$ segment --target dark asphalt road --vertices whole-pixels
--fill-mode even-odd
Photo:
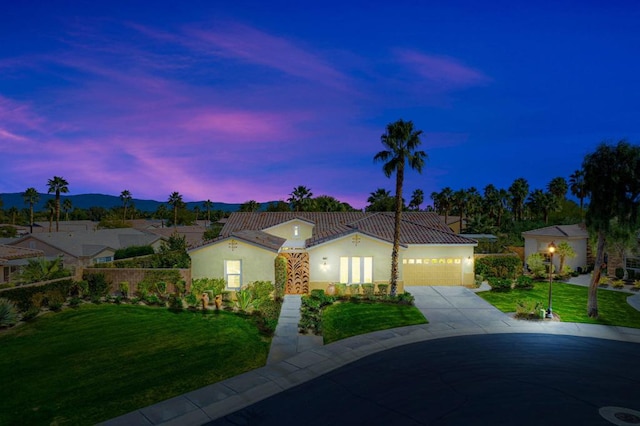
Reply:
[[[640,412],[640,344],[580,337],[539,334],[491,334],[448,338],[422,342],[389,350],[369,356],[304,384],[288,390],[208,424],[213,426],[230,425],[472,425],[612,425],[598,413],[602,407],[620,407]],[[639,424],[632,414],[618,415],[621,425]],[[614,415],[622,411],[612,409]]]

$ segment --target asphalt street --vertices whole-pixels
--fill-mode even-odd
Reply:
[[[446,338],[415,343],[376,353],[206,424],[213,426],[232,425],[491,425],[640,425],[640,348],[638,344],[612,340],[548,334],[489,334]]]

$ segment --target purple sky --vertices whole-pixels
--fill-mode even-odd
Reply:
[[[489,182],[506,189],[518,176],[528,179],[532,188],[543,188],[554,176],[568,177],[601,141],[625,138],[636,144],[640,137],[640,5],[630,1],[530,2],[425,1],[363,2],[214,1],[38,2],[27,0],[4,3],[0,15],[0,192],[21,192],[32,186],[45,193],[47,180],[55,175],[68,179],[70,194],[99,193],[118,195],[127,188],[135,198],[166,200],[172,191],[181,192],[185,201],[262,202],[287,198],[295,186],[306,185],[315,195],[331,195],[360,209],[377,187],[393,191],[394,184],[371,159],[382,148],[380,137],[387,123],[403,118],[424,131],[423,147],[430,157],[421,175],[410,173],[406,178],[405,199],[418,187],[428,195],[445,187],[483,189]]]

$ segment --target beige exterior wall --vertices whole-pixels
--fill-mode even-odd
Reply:
[[[458,246],[450,245],[445,246],[439,245],[412,245],[400,253],[399,265],[400,279],[408,285],[455,285],[474,286],[474,254],[472,245],[462,245]],[[418,262],[419,258],[423,263],[425,259],[445,259],[445,263],[451,258],[454,262],[459,259],[460,264],[454,263],[446,263],[441,268],[447,273],[448,277],[455,277],[440,280],[438,277],[424,277],[422,282],[420,273],[425,274],[433,273],[427,264],[404,264],[403,260]]]
[[[192,251],[189,254],[192,260],[192,279],[203,278],[224,278],[224,260],[242,260],[242,270],[241,285],[245,285],[252,282],[262,280],[267,280],[273,282],[275,277],[275,270],[274,261],[277,253],[259,248],[253,245],[234,239],[226,239],[218,243],[202,247]]]
[[[340,283],[340,257],[373,257],[373,282],[389,282],[392,245],[361,234],[352,234],[308,249],[310,260],[310,287],[314,288],[315,284],[326,285],[331,282]],[[357,245],[353,239],[357,237]]]
[[[307,222],[295,219],[263,230],[265,232],[272,235],[289,240],[305,240],[312,237],[313,225]],[[297,238],[294,234],[295,227],[298,227],[299,236],[298,234]]]
[[[524,260],[525,264],[528,256],[534,253],[548,253],[548,246],[552,241],[557,245],[564,240],[573,248],[576,253],[576,257],[571,259],[566,257],[565,264],[569,266],[572,270],[576,270],[579,267],[586,271],[587,263],[587,239],[583,238],[578,239],[542,237],[525,237],[525,241]],[[559,256],[555,255],[553,258],[553,263],[557,272],[560,262]]]

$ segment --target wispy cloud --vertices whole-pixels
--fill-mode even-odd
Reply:
[[[484,85],[489,83],[491,79],[480,71],[467,66],[454,58],[426,54],[412,50],[398,49],[395,53],[399,61],[422,78],[433,84],[437,85],[444,90],[451,90]]]
[[[200,49],[214,55],[237,59],[251,64],[265,66],[302,79],[314,81],[330,87],[349,90],[348,83],[349,78],[333,66],[319,54],[302,45],[286,38],[273,35],[248,26],[235,23],[232,23],[213,29],[187,29],[189,43],[192,47]]]

